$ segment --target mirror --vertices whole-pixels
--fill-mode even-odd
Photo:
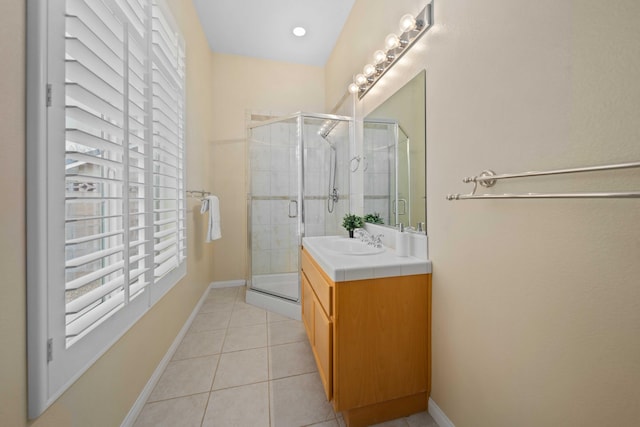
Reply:
[[[426,138],[425,105],[426,71],[423,70],[377,108],[364,118],[363,133],[364,203],[364,216],[378,214],[383,224],[391,226],[401,223],[416,230],[420,227],[426,234]]]

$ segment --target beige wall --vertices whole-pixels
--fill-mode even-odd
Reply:
[[[7,421],[9,425],[21,425],[25,423],[26,405],[26,291],[25,194],[25,42],[25,2],[21,0],[6,0],[0,4],[0,52],[4,60],[0,62],[0,116],[1,120],[0,135],[2,150],[0,157],[0,188],[5,200],[0,208],[0,271],[2,278],[0,285],[0,420]]]
[[[220,199],[222,238],[214,243],[214,277],[216,281],[246,279],[247,248],[246,223],[246,135],[247,115],[253,111],[264,113],[285,114],[301,111],[308,112],[324,112],[324,68],[221,54],[213,54],[212,95],[214,107],[211,119],[213,126],[213,140],[211,146],[212,170],[212,190]]]
[[[502,173],[639,160],[640,66],[640,4],[633,0],[603,3],[593,0],[572,2],[508,0],[470,1],[436,1],[435,12],[436,25],[356,107],[358,115],[366,114],[422,68],[427,68],[427,173],[429,253],[433,263],[433,399],[458,427],[637,425],[640,419],[637,388],[640,383],[640,263],[638,200],[565,200],[445,201],[446,193],[470,191],[460,178],[490,168]],[[421,10],[422,0],[358,0],[326,69],[326,106],[334,106],[350,79],[370,58],[403,13]],[[498,183],[493,192],[639,190],[638,170]]]
[[[0,424],[8,426],[114,426],[120,424],[212,278],[212,247],[203,243],[204,230],[201,215],[188,212],[188,275],[160,301],[120,340],[83,375],[40,417],[33,422],[27,420],[25,236],[25,2],[21,0],[6,0],[0,3],[0,53],[5,60],[0,64],[0,116],[2,120],[1,137],[4,152],[0,157],[0,186],[7,201],[0,210],[1,220],[0,256],[3,281],[0,287]],[[210,161],[207,142],[211,139],[210,57],[208,48],[190,0],[170,0],[170,4],[183,31],[187,44],[187,185],[191,188],[206,187],[209,181]]]

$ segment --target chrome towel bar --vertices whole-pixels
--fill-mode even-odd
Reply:
[[[478,176],[463,178],[463,183],[473,183],[474,187],[471,193],[467,194],[451,194],[447,195],[447,200],[491,199],[545,199],[568,198],[640,198],[640,191],[622,192],[564,193],[534,193],[512,194],[476,194],[478,184],[486,188],[494,186],[497,180],[503,179],[520,178],[587,172],[635,168],[640,168],[640,162],[626,163],[554,170],[546,171],[535,171],[512,174],[504,174],[498,175],[491,170],[485,170]]]
[[[212,194],[208,191],[202,190],[186,190],[187,197],[202,198],[204,198],[211,195]]]

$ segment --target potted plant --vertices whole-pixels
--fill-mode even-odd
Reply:
[[[374,213],[366,214],[363,218],[364,222],[375,224],[384,224],[383,218],[381,217],[379,213],[375,212]]]
[[[361,228],[364,224],[363,218],[359,216],[352,214],[344,214],[342,226],[348,231],[350,239],[354,237],[354,230],[357,228]]]

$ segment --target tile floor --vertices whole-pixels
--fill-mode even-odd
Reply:
[[[339,427],[345,425],[340,413],[336,414],[325,396],[312,353],[301,322],[244,303],[244,286],[234,288],[212,289],[184,338],[151,394],[136,421],[135,427],[152,426],[186,427],[190,426],[285,427],[315,426],[320,427]],[[427,412],[377,425],[388,427],[438,427]]]

